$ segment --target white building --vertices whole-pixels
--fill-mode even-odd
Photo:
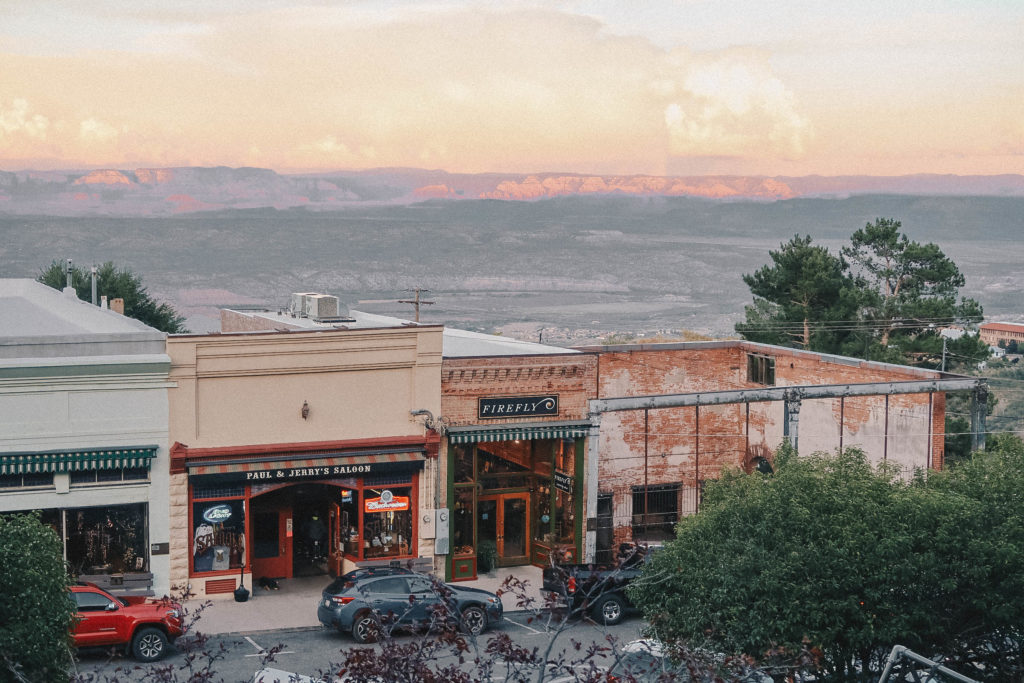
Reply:
[[[170,361],[165,348],[166,335],[137,321],[77,299],[71,289],[63,293],[29,279],[0,279],[0,513],[37,510],[64,540],[65,558],[72,574],[124,592],[165,594],[169,592],[168,463],[168,376]]]

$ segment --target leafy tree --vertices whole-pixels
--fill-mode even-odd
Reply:
[[[122,269],[116,268],[112,262],[107,262],[97,268],[98,296],[106,296],[110,299],[119,298],[124,300],[124,312],[126,316],[131,317],[159,330],[169,333],[180,333],[189,331],[184,327],[185,318],[166,303],[158,303],[151,298],[142,282],[141,278],[126,268]],[[50,266],[42,270],[36,280],[56,289],[63,289],[68,283],[63,262],[53,261]],[[72,283],[79,298],[88,301],[92,299],[91,280],[91,271],[75,266],[72,269]]]
[[[974,323],[982,318],[982,308],[974,299],[957,298],[965,279],[955,264],[934,243],[919,244],[900,232],[901,222],[881,217],[853,234],[849,244],[836,257],[823,247],[811,246],[811,237],[795,237],[779,251],[768,252],[773,263],[743,278],[754,297],[754,305],[746,307],[746,320],[735,328],[746,339],[899,363],[926,363],[937,368],[941,361],[942,341],[937,332],[946,325]],[[947,343],[952,364],[973,365],[988,357],[987,349],[976,336],[967,335]]]
[[[1017,500],[1024,484],[1024,449],[1019,440],[1001,443],[955,470],[903,479],[892,465],[871,466],[856,448],[833,456],[822,454],[796,458],[786,447],[777,455],[774,475],[731,473],[708,485],[702,512],[679,523],[676,538],[658,553],[629,591],[661,639],[761,657],[780,650],[794,652],[807,645],[820,654],[819,676],[838,681],[876,680],[889,650],[897,643],[923,653],[950,656],[950,666],[980,680],[1019,680],[1024,670],[1021,650],[1024,603],[1014,597],[1024,593],[1024,515]]]
[[[797,235],[778,250],[768,252],[773,263],[742,277],[754,296],[754,305],[746,307],[747,319],[735,327],[745,338],[768,343],[796,344],[806,349],[832,349],[838,342],[836,333],[827,326],[830,321],[842,319],[855,311],[854,282],[845,272],[847,263],[823,247],[814,245],[810,236],[801,237]]]
[[[0,681],[56,681],[67,678],[67,671],[71,663],[70,629],[75,611],[69,592],[69,580],[64,566],[61,542],[54,531],[40,521],[38,514],[0,516]]]
[[[965,280],[956,265],[935,243],[919,244],[900,232],[901,222],[893,219],[879,218],[852,234],[850,246],[842,248],[842,253],[852,266],[861,270],[867,284],[863,314],[866,320],[874,323],[880,332],[880,346],[887,347],[894,336],[902,340],[905,346],[923,334],[935,338],[936,320],[946,324],[976,321],[981,318],[981,306],[972,299],[956,299]]]

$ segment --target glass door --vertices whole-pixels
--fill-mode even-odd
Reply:
[[[479,497],[477,505],[478,515],[478,542],[494,542],[497,548],[498,566],[509,566],[527,564],[529,557],[529,543],[528,539],[529,519],[529,492],[497,494]]]

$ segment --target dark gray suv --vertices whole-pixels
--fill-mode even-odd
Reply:
[[[503,609],[500,598],[493,593],[479,589],[436,582],[431,576],[404,570],[354,571],[336,579],[324,590],[318,605],[318,618],[321,623],[351,634],[356,641],[363,643],[373,641],[381,624],[417,629],[424,629],[438,625],[440,619],[456,620],[462,630],[471,635],[478,635],[502,619]]]

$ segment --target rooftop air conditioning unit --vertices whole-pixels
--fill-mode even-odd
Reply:
[[[333,319],[339,318],[339,301],[336,296],[317,294],[305,295],[305,317],[316,320]]]
[[[306,298],[318,295],[315,293],[293,293],[291,296],[291,300],[288,311],[291,316],[296,317],[306,317]]]

